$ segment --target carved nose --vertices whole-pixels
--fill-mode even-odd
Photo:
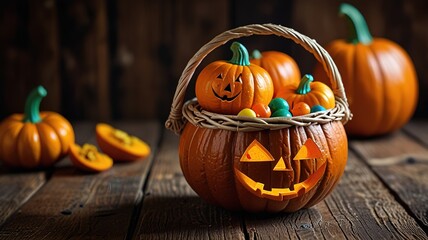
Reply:
[[[277,164],[275,166],[273,170],[274,171],[292,171],[292,169],[287,168],[284,161],[282,157],[281,157]]]
[[[224,91],[231,92],[232,92],[231,88],[230,83],[229,83],[224,90]]]

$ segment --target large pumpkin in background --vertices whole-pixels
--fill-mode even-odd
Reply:
[[[339,12],[349,18],[353,30],[351,37],[347,40],[336,40],[329,44],[326,48],[336,64],[341,74],[350,108],[353,114],[353,119],[345,127],[348,134],[358,136],[374,136],[389,133],[402,127],[413,115],[418,99],[418,87],[417,78],[413,64],[407,53],[398,45],[386,39],[371,37],[366,23],[360,12],[349,4],[342,4]],[[316,80],[330,83],[321,65],[317,64],[313,74]]]
[[[190,123],[186,124],[180,139],[179,152],[180,163],[185,177],[190,186],[204,199],[208,202],[232,210],[243,210],[253,212],[292,212],[312,206],[322,200],[331,192],[343,173],[347,159],[347,138],[342,124],[339,120],[322,124],[316,124],[305,127],[292,127],[279,130],[270,130],[251,132],[239,132],[217,129],[199,128]]]
[[[241,43],[235,42],[230,46],[234,57],[229,61],[216,61],[211,63],[204,68],[198,76],[195,89],[197,99],[200,105],[206,110],[217,113],[228,114],[238,114],[243,108],[249,108],[258,103],[268,105],[273,95],[273,84],[270,76],[266,70],[254,64],[250,64],[248,50]]]

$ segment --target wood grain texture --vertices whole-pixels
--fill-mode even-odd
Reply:
[[[353,140],[350,145],[371,167],[374,171],[382,180],[386,187],[390,189],[402,203],[416,218],[425,231],[428,231],[428,194],[428,176],[424,173],[428,172],[428,149],[424,147],[410,137],[401,132],[379,138],[368,140]],[[418,131],[423,132],[425,128],[419,128]]]
[[[62,88],[64,94],[60,100],[63,104],[63,109],[71,119],[79,119],[103,121],[109,120],[111,114],[110,105],[109,63],[107,17],[106,1],[101,0],[89,1],[76,0],[78,1],[61,1],[58,3],[61,50],[61,77],[63,81]]]
[[[25,171],[8,169],[0,165],[0,226],[14,213],[24,204],[49,180],[53,170],[52,168],[41,170]],[[80,122],[71,125],[79,131],[76,137],[76,142],[79,143],[87,141],[93,135],[94,127],[92,123],[86,122]],[[70,166],[70,161],[62,159],[57,163],[55,164],[55,168],[68,167]]]
[[[116,104],[114,111],[115,116],[119,118],[166,118],[172,99],[179,77],[187,62],[196,51],[213,37],[228,28],[227,1],[223,0],[219,1],[173,1],[169,0],[157,1],[136,1],[127,0],[116,2],[117,8],[117,45],[114,60],[115,68],[117,73],[112,81],[115,86]],[[194,95],[191,88],[189,92]]]
[[[24,204],[30,199],[32,195],[38,191],[45,183],[47,181],[45,172],[41,171],[27,172],[12,172],[3,168],[1,165],[0,167],[0,228],[6,220],[20,208]]]
[[[250,239],[263,239],[267,236],[272,239],[423,239],[427,236],[415,221],[395,199],[366,165],[351,152],[348,161],[344,174],[335,190],[322,202],[309,209],[286,215],[266,216],[250,216],[246,218],[245,226]]]
[[[22,112],[23,110],[26,96],[30,90],[30,85],[34,85],[33,81],[28,82],[30,72],[23,69],[30,69],[30,55],[24,50],[27,44],[26,39],[26,21],[21,17],[27,6],[21,2],[13,1],[9,1],[7,2],[2,2],[0,10],[1,10],[0,27],[2,30],[0,34],[0,115],[0,119],[4,118],[9,115],[15,112]]]
[[[49,182],[34,195],[17,213],[7,220],[0,230],[0,239],[51,239],[80,238],[123,239],[128,235],[128,229],[135,206],[141,198],[143,184],[152,159],[153,153],[147,160],[128,163],[117,163],[108,171],[97,174],[90,174],[79,171],[72,167],[68,159],[69,164],[57,168]],[[146,122],[142,123],[132,123],[113,125],[141,138],[149,144],[155,153],[159,134],[160,124],[153,122]],[[76,127],[76,135],[79,135],[80,129]],[[94,134],[89,142],[95,142]]]
[[[428,148],[428,119],[418,119],[410,121],[407,125],[404,126],[404,131],[410,135],[415,139],[420,142],[426,147]]]
[[[162,143],[154,164],[145,194],[141,212],[134,237],[136,239],[244,239],[244,235],[241,229],[241,223],[239,215],[224,210],[208,204],[202,201],[188,185],[183,176],[179,165],[178,152],[178,137],[169,131],[164,133]]]
[[[29,47],[32,58],[32,66],[31,64],[32,74],[28,80],[33,81],[44,86],[48,90],[48,95],[44,102],[44,108],[53,111],[60,111],[61,107],[61,85],[59,63],[59,42],[57,8],[56,1],[52,0],[45,0],[41,1],[35,0],[28,1],[30,10],[29,15],[28,29],[29,33]],[[36,85],[30,87],[34,88]]]

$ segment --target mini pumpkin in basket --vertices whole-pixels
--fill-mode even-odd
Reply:
[[[251,212],[292,212],[312,206],[325,198],[334,188],[344,171],[348,154],[347,137],[343,126],[351,117],[340,75],[334,63],[326,51],[313,40],[292,29],[272,24],[256,24],[236,28],[225,32],[217,36],[199,50],[189,61],[178,83],[169,118],[166,123],[166,127],[181,135],[179,147],[180,164],[185,178],[198,195],[210,203],[218,205],[230,210],[243,210]],[[197,99],[190,100],[184,103],[185,91],[196,69],[206,55],[218,47],[231,40],[252,35],[275,35],[292,40],[306,49],[321,63],[330,79],[336,102],[334,108],[302,116],[269,118],[253,118],[209,112],[201,107]],[[244,67],[240,67],[228,74],[227,82],[220,83],[227,87],[230,82],[230,96],[226,94],[226,100],[221,93],[218,101],[230,101],[231,107],[236,99],[241,99],[238,91],[231,91],[236,79],[242,82]],[[251,105],[263,100],[263,98],[253,99]],[[218,73],[212,73],[209,78],[217,78]],[[244,89],[237,82],[235,90]],[[266,94],[272,94],[270,90]]]

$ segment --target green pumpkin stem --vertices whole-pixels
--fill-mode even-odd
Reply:
[[[312,91],[311,90],[310,83],[313,82],[313,76],[309,74],[305,74],[307,75],[304,75],[300,82],[298,87],[296,91],[297,95],[298,94],[304,95],[307,94]]]
[[[232,50],[233,54],[233,55],[230,61],[228,62],[236,65],[245,66],[249,66],[250,64],[249,58],[249,54],[247,50],[243,45],[238,42],[233,42],[230,48]]]
[[[349,4],[343,3],[342,5],[341,3],[339,10],[339,14],[342,16],[346,16],[349,22],[350,30],[351,28],[351,34],[348,39],[348,42],[355,44],[361,43],[364,44],[369,44],[371,43],[373,39],[370,33],[366,22],[363,16],[356,8]]]
[[[47,93],[46,89],[42,86],[38,86],[38,87],[32,90],[28,96],[26,102],[25,106],[23,122],[26,122],[37,123],[41,121],[40,112],[40,105],[41,101],[47,94]]]
[[[259,50],[255,49],[256,50],[253,50],[251,57],[254,59],[260,59],[262,56],[261,52]]]

